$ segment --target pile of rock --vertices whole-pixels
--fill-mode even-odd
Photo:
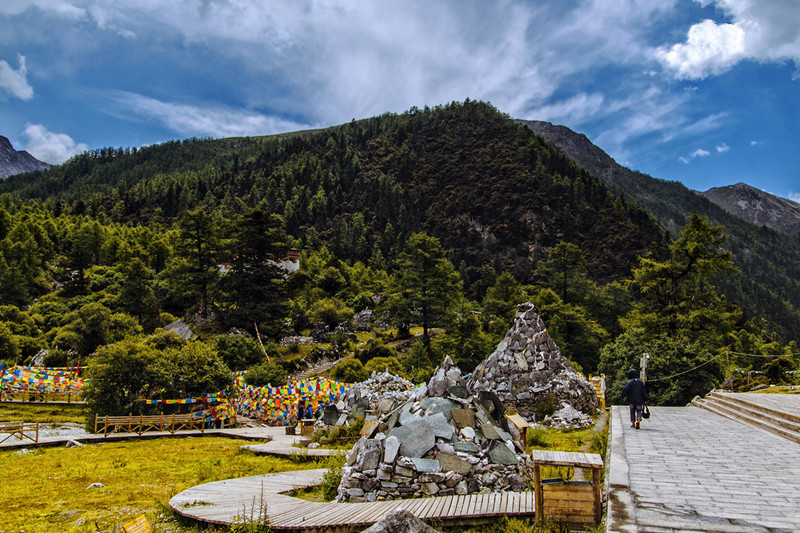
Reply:
[[[530,458],[521,449],[503,416],[504,408],[493,394],[486,392],[477,397],[469,396],[461,373],[448,357],[427,385],[421,386],[410,399],[382,417],[367,420],[362,431],[362,437],[351,451],[343,468],[337,501],[350,502],[375,501],[435,495],[447,495],[510,490],[522,491],[526,486],[525,475],[530,465]]]
[[[379,416],[396,408],[398,404],[406,401],[414,392],[414,384],[405,379],[388,372],[373,372],[367,380],[355,384],[346,391],[342,399],[343,403],[342,409],[362,418],[366,418],[367,411]]]
[[[542,421],[542,425],[556,429],[581,429],[591,426],[594,422],[591,416],[576,410],[565,402],[560,409],[551,415],[547,417]]]
[[[468,387],[474,391],[494,391],[502,402],[514,405],[520,415],[530,422],[535,422],[536,407],[543,401],[549,401],[562,408],[565,404],[576,410],[587,414],[595,411],[598,404],[594,386],[574,371],[567,359],[560,352],[532,303],[528,302],[518,306],[514,323],[493,353],[476,367],[469,380]]]

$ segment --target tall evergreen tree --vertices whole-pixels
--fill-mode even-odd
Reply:
[[[639,290],[641,295],[632,312],[622,319],[624,329],[641,328],[653,336],[666,335],[671,338],[685,335],[694,338],[708,337],[708,334],[720,334],[731,329],[736,313],[725,310],[725,302],[716,292],[710,281],[719,274],[730,274],[738,272],[738,268],[734,265],[731,252],[723,249],[727,239],[721,226],[712,226],[707,218],[692,214],[680,237],[669,246],[669,256],[664,262],[642,257],[633,274],[633,283]]]
[[[209,215],[203,208],[190,211],[186,211],[179,222],[179,237],[178,254],[183,260],[179,269],[183,273],[188,284],[195,292],[198,299],[198,311],[201,316],[206,317],[210,303],[209,298],[210,291],[219,278],[219,272],[217,264],[221,254],[221,222],[216,214]]]
[[[257,323],[265,332],[275,332],[281,320],[286,314],[287,299],[286,288],[287,273],[280,264],[285,258],[288,250],[288,243],[281,217],[256,208],[239,217],[237,221],[233,245],[234,256],[231,271],[226,278],[226,304],[228,308],[228,319],[232,324],[252,330],[252,324]]]
[[[445,255],[439,240],[424,233],[414,233],[408,239],[405,251],[397,262],[401,273],[400,280],[400,289],[408,292],[410,306],[418,311],[423,328],[423,335],[427,342],[431,325],[437,324],[444,315],[451,303],[461,295],[462,283],[455,268]]]

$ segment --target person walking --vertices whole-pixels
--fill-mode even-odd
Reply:
[[[643,407],[647,399],[646,387],[643,381],[639,379],[638,373],[635,369],[631,369],[625,374],[629,379],[623,388],[622,393],[622,397],[629,403],[630,409],[631,427],[639,430],[643,412]]]

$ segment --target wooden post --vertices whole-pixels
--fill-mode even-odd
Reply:
[[[174,412],[172,416],[171,431],[170,429],[171,434],[174,434],[175,430],[175,414]]]
[[[594,501],[595,523],[600,524],[602,521],[602,501],[600,483],[600,470],[597,468],[593,468],[592,471],[593,479]]]
[[[140,414],[140,417],[138,429],[138,436],[141,436],[143,431],[143,415]]]
[[[534,463],[533,467],[534,475],[535,504],[535,516],[537,521],[541,521],[544,517],[543,510],[543,491],[540,468],[539,464]]]
[[[98,418],[98,413],[96,413],[95,423],[94,428],[94,434],[97,434]]]
[[[108,426],[108,416],[107,414],[105,418],[104,431],[104,438],[106,437]]]
[[[36,435],[35,442],[38,443],[39,433],[39,422],[37,421],[36,423],[36,427],[35,432],[36,430]]]
[[[730,356],[729,358],[730,353],[727,349],[726,351],[726,362],[727,372],[726,379],[730,380],[731,382],[731,393],[733,390],[733,381],[731,378],[732,376],[730,368]]]

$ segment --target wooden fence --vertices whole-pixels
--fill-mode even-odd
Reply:
[[[25,391],[8,391],[4,392],[0,392],[0,401],[5,402],[42,403],[86,403],[82,400],[80,392],[47,392]]]
[[[32,423],[18,422],[0,422],[0,443],[4,442],[10,438],[17,437],[20,439],[29,439],[37,443],[38,443],[39,433],[39,422]]]
[[[204,433],[206,426],[205,416],[199,417],[192,414],[152,415],[100,416],[96,414],[94,430],[95,435],[102,432],[104,436],[115,433],[135,433],[139,435],[149,431],[168,432],[172,434],[180,430],[198,430]],[[229,420],[229,425],[234,425],[237,421],[233,418]],[[223,429],[226,421],[221,419]]]

